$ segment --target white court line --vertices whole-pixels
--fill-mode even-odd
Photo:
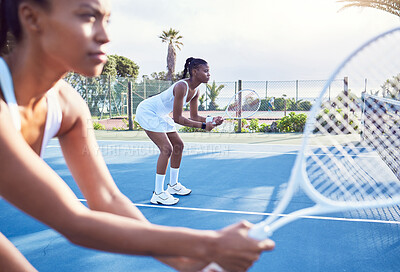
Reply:
[[[277,151],[260,151],[238,150],[224,149],[212,150],[214,149],[208,150],[202,150],[195,147],[191,148],[190,146],[183,150],[187,153],[200,153],[198,154],[207,153],[227,153],[225,152],[232,153],[257,154],[263,154],[268,155],[266,154],[283,155],[297,155],[298,151],[279,152]],[[139,147],[130,146],[126,147],[122,147],[116,144],[114,147],[119,150],[154,150],[158,151],[157,146]],[[379,158],[379,155],[362,154],[358,154],[357,157],[369,158],[367,157],[374,158]],[[99,149],[112,149],[113,146],[99,146]],[[320,156],[326,156],[326,153],[315,153],[315,155]],[[54,146],[50,145],[46,148],[58,148],[61,146]],[[339,156],[344,156],[343,154]]]
[[[284,154],[288,154],[297,155],[298,152],[294,151],[285,152],[267,151],[256,151],[234,150],[227,149],[215,150],[200,150],[196,147],[192,148],[189,147],[183,150],[186,152],[192,153],[194,152],[201,153],[205,153],[216,152],[221,153],[230,152],[235,153],[256,154],[277,154],[281,155]],[[122,150],[154,150],[157,148],[152,146],[146,147],[121,147],[117,145],[115,149]],[[113,147],[109,146],[105,147],[99,146],[99,149],[108,149]],[[50,145],[45,148],[60,148],[60,146],[54,146]]]
[[[219,213],[241,214],[250,215],[257,215],[268,216],[274,214],[272,213],[243,211],[227,210],[212,209],[198,208],[185,207],[169,206],[155,205],[147,204],[133,203],[133,205],[140,207],[156,208],[161,209],[185,210],[192,211],[210,212]],[[400,225],[399,221],[378,220],[368,219],[360,219],[342,218],[338,217],[316,216],[300,216],[299,218],[311,219],[326,220],[338,221],[357,222],[370,223],[391,224],[395,224]],[[292,216],[287,214],[280,214],[278,216],[283,217]],[[86,199],[78,199],[82,202],[86,202]]]

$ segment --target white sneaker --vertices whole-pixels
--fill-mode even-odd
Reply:
[[[167,186],[167,190],[166,191],[170,193],[172,195],[182,195],[180,196],[188,195],[193,191],[189,189],[185,187],[185,186],[178,182],[173,186],[172,187],[169,183]]]
[[[179,201],[179,199],[174,197],[168,192],[166,191],[164,191],[159,194],[156,194],[154,191],[150,202],[153,204],[174,205],[177,204]]]

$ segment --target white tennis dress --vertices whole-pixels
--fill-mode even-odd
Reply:
[[[45,149],[47,145],[49,140],[53,138],[58,132],[60,128],[62,120],[62,111],[58,99],[57,95],[54,89],[50,89],[46,94],[47,104],[47,114],[44,134],[41,149],[40,156],[43,157]],[[21,130],[21,119],[18,106],[15,95],[14,90],[11,74],[7,65],[3,58],[0,58],[0,85],[5,101],[8,105],[15,128],[19,131]]]
[[[175,86],[180,82],[184,82],[187,87],[186,93],[184,99],[184,108],[191,101],[186,102],[189,91],[188,83],[184,80],[180,80],[172,85],[166,90],[159,94],[144,100],[137,106],[135,120],[141,127],[148,131],[168,133],[169,132],[175,132],[176,130],[175,122],[173,120],[169,115],[173,110],[174,100],[175,97],[173,91]],[[197,88],[192,100],[196,96],[198,89]]]

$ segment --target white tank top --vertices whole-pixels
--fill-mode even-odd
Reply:
[[[186,93],[184,97],[184,102],[183,107],[185,107],[191,101],[187,102],[187,100],[186,102],[189,91],[189,87],[188,83],[184,80],[179,80],[179,81],[170,86],[168,89],[157,95],[153,97],[150,98],[152,99],[159,100],[164,107],[164,111],[161,113],[166,114],[168,114],[173,111],[173,109],[174,101],[175,97],[173,93],[174,87],[180,82],[184,82],[186,85],[187,89]],[[191,100],[196,96],[198,89],[196,89],[196,91]]]
[[[40,156],[43,157],[45,149],[50,139],[52,139],[58,132],[60,128],[62,120],[62,112],[61,107],[59,103],[57,95],[54,89],[50,89],[46,94],[47,104],[47,114],[45,127],[42,145],[41,147]],[[19,110],[14,91],[13,83],[10,71],[4,59],[0,57],[0,85],[5,101],[8,105],[15,128],[19,131],[21,130],[21,120]]]

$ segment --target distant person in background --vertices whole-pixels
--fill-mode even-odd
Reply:
[[[222,117],[207,118],[198,115],[198,105],[199,93],[198,86],[203,83],[207,83],[210,77],[209,66],[205,60],[197,58],[188,58],[186,61],[182,80],[175,83],[162,93],[142,101],[137,108],[135,119],[145,131],[148,136],[157,146],[160,150],[160,154],[157,163],[155,182],[155,188],[150,202],[154,204],[174,205],[180,200],[172,195],[178,195],[182,196],[191,194],[191,190],[180,183],[178,179],[184,144],[182,140],[177,132],[175,123],[185,126],[204,129],[208,132],[223,122]],[[169,160],[171,160],[170,165],[170,179],[166,190],[164,190],[164,183]],[[183,109],[188,103],[190,106],[190,120],[182,115]],[[173,112],[173,119],[168,115]],[[186,77],[189,72],[189,78]]]
[[[214,261],[228,271],[246,271],[264,250],[271,250],[274,245],[270,240],[256,241],[248,237],[248,230],[252,225],[247,222],[242,222],[217,231],[206,231],[162,226],[151,224],[126,196],[119,191],[98,149],[88,108],[85,102],[75,90],[62,79],[70,70],[88,76],[99,76],[107,59],[103,48],[109,41],[107,27],[110,14],[109,0],[0,0],[0,51],[4,52],[8,34],[12,33],[16,42],[11,52],[0,59],[0,196],[15,207],[57,231],[75,244],[94,249],[117,253],[152,256],[180,271],[198,271]],[[47,165],[41,157],[48,140],[54,136],[58,137],[66,163],[86,200],[88,207],[82,204],[61,177]],[[4,235],[0,232],[0,271],[37,271]]]

